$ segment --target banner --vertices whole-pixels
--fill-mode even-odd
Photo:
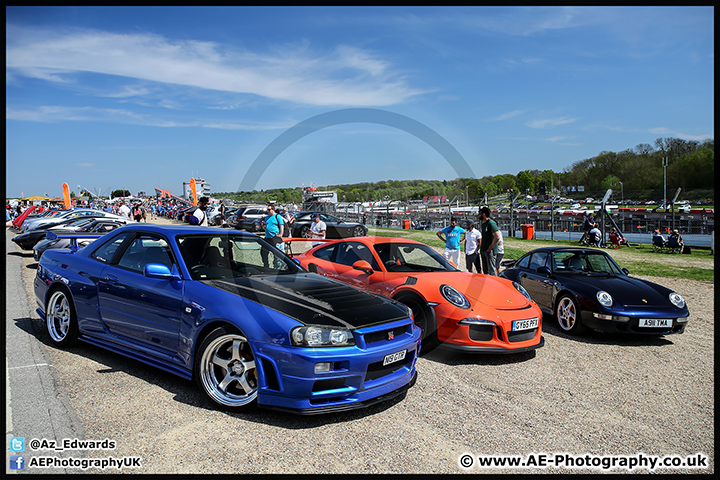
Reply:
[[[196,183],[194,178],[190,178],[190,184],[192,195],[192,204],[193,206],[197,206],[197,198]]]
[[[63,193],[63,199],[65,208],[68,209],[72,208],[68,184],[67,183],[63,183],[62,187]]]

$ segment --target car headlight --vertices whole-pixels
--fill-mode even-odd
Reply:
[[[605,291],[598,291],[596,294],[596,298],[599,303],[603,306],[608,307],[608,308],[612,306],[613,302],[612,296],[607,292]]]
[[[440,288],[440,293],[448,302],[457,307],[464,309],[470,308],[470,303],[464,295],[451,286],[443,284]]]
[[[673,292],[669,294],[669,298],[670,302],[678,308],[683,309],[686,305],[686,303],[683,297],[679,294],[675,292]]]
[[[318,326],[300,326],[292,329],[290,335],[291,340],[293,345],[304,347],[334,347],[351,346],[355,344],[353,334],[349,330]]]
[[[524,296],[528,299],[528,300],[533,301],[531,297],[527,291],[521,284],[517,282],[513,282],[513,286]]]

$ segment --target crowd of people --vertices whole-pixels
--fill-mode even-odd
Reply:
[[[472,272],[474,267],[477,273],[482,273],[495,276],[499,275],[500,264],[504,255],[503,236],[496,223],[491,217],[491,210],[487,207],[482,207],[479,212],[480,230],[476,229],[473,221],[467,221],[464,228],[459,226],[456,218],[452,217],[450,225],[437,232],[437,236],[446,244],[443,255],[448,261],[453,262],[456,266],[460,266],[460,244],[465,241],[465,264],[468,272]]]

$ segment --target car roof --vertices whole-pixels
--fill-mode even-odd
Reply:
[[[142,223],[129,223],[122,227],[123,231],[133,230],[137,230],[161,233],[168,235],[200,233],[208,233],[225,235],[256,236],[252,233],[229,229],[222,229],[215,227],[206,227],[187,225],[165,225]]]

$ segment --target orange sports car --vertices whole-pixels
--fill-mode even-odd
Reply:
[[[423,331],[423,343],[426,351],[438,345],[466,352],[485,353],[514,353],[532,350],[543,346],[541,310],[521,285],[503,278],[460,271],[432,248],[419,242],[402,238],[380,237],[355,237],[325,243],[294,257],[308,270],[394,299],[408,306],[412,311],[415,322]]]

